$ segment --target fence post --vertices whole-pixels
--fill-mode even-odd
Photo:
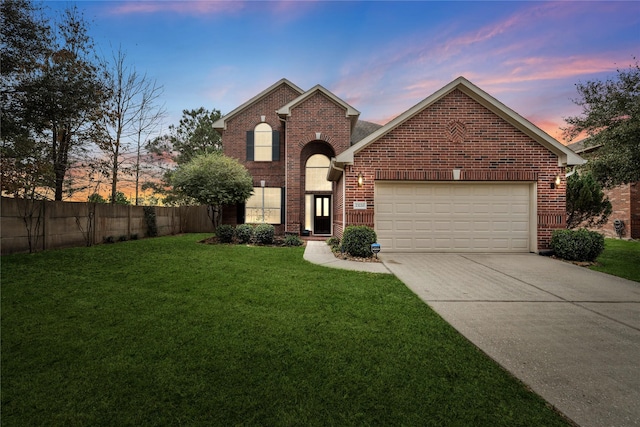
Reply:
[[[128,205],[127,208],[127,214],[128,212],[127,219],[127,239],[129,239],[131,235],[131,231],[132,213],[132,205]]]
[[[47,249],[48,229],[47,225],[50,213],[46,205],[47,201],[41,200],[37,202],[42,206],[38,210],[38,215],[42,215],[42,249],[43,251]],[[54,201],[50,203],[55,203]]]

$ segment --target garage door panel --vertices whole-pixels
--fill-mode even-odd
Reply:
[[[496,252],[515,251],[528,252],[530,245],[530,193],[532,189],[530,184],[507,183],[503,184],[487,183],[404,183],[376,182],[375,225],[379,240],[385,250],[392,251]]]
[[[397,203],[395,206],[395,213],[401,214],[406,213],[412,214],[414,212],[414,208],[412,203]]]
[[[431,203],[421,203],[417,202],[413,205],[415,206],[415,213],[419,214],[422,213],[431,213],[433,209],[433,207]]]
[[[403,231],[407,231],[411,232],[413,229],[413,221],[409,220],[399,220],[395,222],[396,226],[395,228],[396,230],[401,232]]]

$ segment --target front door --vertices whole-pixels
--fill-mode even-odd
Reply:
[[[331,195],[314,195],[315,202],[314,205],[315,206],[314,213],[314,234],[331,234]]]

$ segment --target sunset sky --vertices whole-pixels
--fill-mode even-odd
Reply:
[[[50,14],[76,3],[90,25],[90,31],[101,54],[107,56],[120,45],[139,72],[146,73],[164,87],[164,101],[168,114],[165,127],[178,121],[182,110],[203,107],[227,113],[283,77],[306,90],[320,83],[361,112],[360,118],[382,124],[406,110],[461,74],[559,140],[563,118],[581,112],[570,100],[576,97],[575,82],[612,77],[617,68],[627,68],[640,54],[640,2],[628,1],[497,2],[365,1],[243,1],[222,2],[204,1],[106,1],[44,2]]]

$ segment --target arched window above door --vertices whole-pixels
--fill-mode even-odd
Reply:
[[[332,182],[327,180],[327,175],[330,164],[330,159],[326,156],[322,154],[314,154],[307,160],[305,170],[305,191],[332,191]]]

